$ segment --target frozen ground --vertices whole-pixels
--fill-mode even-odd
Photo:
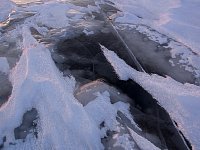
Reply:
[[[130,112],[132,100],[116,88],[99,81],[84,80],[88,84],[81,85],[77,91],[77,84],[84,84],[79,82],[83,80],[75,76],[80,73],[77,69],[73,72],[60,72],[55,63],[60,63],[70,61],[65,57],[55,54],[53,49],[56,43],[64,38],[69,39],[83,33],[88,36],[92,35],[99,32],[105,33],[109,33],[99,9],[96,4],[104,3],[99,1],[95,4],[93,0],[85,1],[46,0],[35,3],[37,1],[14,0],[19,6],[8,0],[1,0],[0,9],[0,84],[5,86],[0,87],[0,149],[102,149],[110,147],[114,149],[156,149],[166,147],[161,138],[142,131],[134,121],[134,114]],[[199,26],[198,21],[192,18],[188,21],[179,14],[187,14],[187,11],[192,8],[191,14],[195,18],[199,17],[195,10],[198,9],[199,3],[193,0],[189,5],[187,1],[158,1],[156,7],[149,1],[121,1],[117,0],[113,3],[106,1],[111,5],[119,7],[122,12],[118,12],[116,17],[117,8],[112,7],[115,11],[109,14],[111,18],[115,18],[116,27],[120,30],[121,25],[128,24],[151,39],[161,44],[166,43],[169,37],[173,38],[166,47],[170,47],[172,56],[180,58],[186,66],[191,66],[192,72],[198,77],[199,61],[198,40],[197,35],[199,31]],[[194,149],[200,149],[199,134],[199,105],[200,91],[199,87],[191,84],[182,84],[174,80],[169,77],[165,78],[158,75],[150,75],[139,72],[129,66],[115,54],[104,47],[101,47],[107,59],[113,67],[121,80],[132,79],[150,93],[178,124],[178,128],[189,141]],[[97,63],[97,60],[86,60],[78,55],[70,55],[71,60],[75,59],[87,66],[87,62]],[[152,28],[156,28],[159,32],[150,31],[146,25]],[[99,61],[99,54],[95,54],[95,58]],[[176,29],[184,28],[184,32]],[[146,134],[153,138],[147,138]],[[87,55],[92,55],[88,51]],[[116,18],[119,15],[123,17]],[[190,34],[192,36],[184,36]],[[86,55],[83,51],[82,55]],[[160,34],[161,32],[167,35]],[[142,24],[146,26],[139,26]]]

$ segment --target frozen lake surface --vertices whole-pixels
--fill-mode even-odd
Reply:
[[[132,149],[136,150],[179,149],[200,149],[200,121],[199,117],[200,97],[200,61],[197,35],[199,31],[198,13],[200,3],[192,0],[190,4],[186,1],[158,0],[156,6],[150,1],[134,1],[128,0],[124,1],[90,0],[2,0],[0,7],[0,61],[0,107],[0,149],[97,149]],[[192,8],[191,15],[194,17],[186,21],[183,16]],[[185,29],[180,31],[181,27]]]

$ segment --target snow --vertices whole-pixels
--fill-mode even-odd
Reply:
[[[32,14],[33,14],[33,16],[26,19],[25,23],[29,22],[29,24],[32,23],[32,26],[41,32],[40,30],[45,31],[51,29],[60,29],[68,27],[72,22],[75,22],[83,20],[84,15],[85,15],[92,12],[97,11],[96,7],[92,6],[85,7],[77,6],[73,4],[66,2],[67,3],[60,1],[48,1],[40,4],[36,3],[26,5],[26,7],[17,7],[16,11],[23,15],[23,13],[25,14],[28,12]]]
[[[85,107],[86,110],[90,115],[93,119],[97,125],[99,125],[103,122],[104,122],[104,126],[101,130],[102,137],[105,137],[108,130],[111,131],[115,131],[116,135],[115,133],[112,138],[117,141],[115,141],[113,146],[115,147],[119,146],[125,149],[126,150],[131,149],[135,149],[135,141],[141,150],[146,150],[150,149],[155,150],[160,150],[150,142],[132,130],[133,129],[128,128],[130,134],[122,133],[119,131],[121,130],[119,125],[120,125],[118,121],[116,120],[118,111],[122,112],[125,115],[132,121],[133,121],[130,116],[129,109],[129,105],[122,102],[117,102],[112,105],[110,102],[110,94],[106,91],[102,93],[96,93],[97,97],[96,99],[92,101],[87,105]],[[133,123],[133,125],[137,125],[134,122]],[[135,127],[140,130],[137,126]],[[119,134],[121,133],[122,135]]]
[[[0,57],[0,72],[2,72],[6,74],[8,74],[9,70],[9,65],[7,59],[4,57]]]
[[[68,5],[59,3],[57,2],[49,2],[47,5],[46,3],[44,4],[31,6],[25,10],[36,12],[35,16],[35,21],[37,25],[42,26],[46,26],[52,28],[61,28],[65,27],[69,25],[68,22],[69,19],[68,18],[66,15],[66,11],[70,9]]]
[[[199,38],[200,30],[200,21],[196,18],[200,18],[200,14],[198,13],[199,7],[200,9],[200,4],[199,2],[195,0],[185,1],[182,0],[180,5],[181,6],[177,8],[173,10],[173,9],[169,12],[171,13],[170,18],[171,18],[170,22],[163,25],[163,28],[166,29],[166,32],[170,32],[174,37],[183,43],[184,43],[189,46],[198,51],[199,51],[200,47],[198,43],[200,42]]]
[[[45,48],[42,44],[40,44],[33,38],[28,29],[24,28],[23,35],[23,42],[24,50],[19,62],[12,72],[11,79],[13,87],[13,90],[8,102],[0,108],[0,139],[6,134],[7,139],[5,147],[9,147],[9,142],[13,142],[14,138],[13,131],[14,128],[20,125],[23,114],[32,108],[36,108],[39,115],[39,120],[40,131],[38,135],[38,140],[36,141],[34,146],[38,146],[42,149],[55,149],[53,148],[62,149],[88,149],[89,147],[93,149],[102,149],[103,147],[100,140],[99,129],[91,122],[91,118],[87,114],[82,106],[74,99],[73,93],[75,82],[74,78],[63,78],[57,69],[52,60],[49,50]],[[24,144],[18,144],[12,148],[23,149]],[[34,65],[39,64],[41,65]]]
[[[68,19],[66,15],[66,11],[69,9],[68,5],[62,4],[55,2],[49,2],[48,4],[34,5],[27,8],[26,9],[26,10],[32,12],[30,11],[37,13],[34,16],[34,20],[31,17],[31,21],[34,21],[34,25],[35,24],[37,24],[39,26],[43,26],[53,28],[61,28],[66,27],[70,24],[68,24]]]
[[[199,140],[200,138],[200,120],[199,116],[200,110],[199,112],[200,102],[200,87],[190,84],[182,84],[176,81],[169,77],[165,78],[154,74],[150,75],[142,72],[139,72],[129,66],[112,51],[109,50],[103,46],[101,46],[104,54],[107,59],[111,64],[115,70],[121,80],[125,80],[132,79],[140,85],[154,97],[164,109],[168,112],[172,119],[176,121],[179,129],[183,132],[184,136],[190,141],[194,149],[200,149],[200,144]]]
[[[117,109],[116,109],[111,105],[109,96],[110,96],[108,92],[105,91],[105,92],[101,94],[100,93],[96,93],[98,94],[96,99],[85,106],[86,111],[89,113],[97,125],[99,125],[103,122],[105,122],[105,126],[112,131],[112,130],[116,130],[117,132],[117,127],[118,123],[116,119],[117,111]],[[105,117],[106,115],[106,119]]]
[[[110,96],[108,92],[106,91],[102,93],[95,93],[97,94],[97,98],[92,101],[87,105],[85,107],[87,113],[89,114],[96,124],[98,126],[102,123],[104,122],[104,126],[101,130],[101,136],[102,138],[106,136],[106,131],[117,131],[119,130],[118,127],[119,124],[117,120],[116,119],[118,110],[115,106],[115,103],[113,106],[110,101]],[[125,103],[121,103],[121,105],[126,105]],[[117,103],[119,103],[118,101]]]
[[[130,140],[130,135],[129,134],[125,134],[120,136],[117,135],[119,134],[115,134],[114,139],[117,138],[117,142],[114,144],[114,148],[115,147],[119,146],[124,148],[124,150],[128,150],[133,149],[134,146],[135,148],[135,143],[133,142],[129,142]]]

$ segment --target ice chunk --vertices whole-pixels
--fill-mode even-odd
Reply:
[[[138,134],[132,130],[133,129],[128,128],[130,132],[132,137],[136,143],[138,147],[142,150],[161,150],[158,148],[149,141]]]
[[[128,103],[134,102],[127,96],[120,91],[115,88],[111,86],[110,86],[102,81],[98,80],[96,80],[83,85],[77,89],[75,93],[75,97],[85,106],[86,105],[91,101],[95,99],[98,96],[95,93],[99,92],[104,93],[102,92],[108,91],[110,95],[111,101],[113,103],[117,103],[115,102],[122,101]],[[119,106],[120,108],[120,105]]]

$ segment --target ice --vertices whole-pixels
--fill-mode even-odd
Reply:
[[[46,31],[46,30],[51,29],[56,29],[67,28],[72,22],[81,21],[85,14],[90,13],[94,11],[97,11],[96,7],[92,6],[84,7],[74,5],[74,4],[57,1],[48,1],[41,4],[34,3],[26,6],[27,7],[18,7],[17,10],[18,11],[23,14],[23,12],[25,13],[29,12],[33,14],[33,16],[26,19],[26,22],[32,23],[32,25],[33,27],[38,29],[38,31],[42,30],[42,29]],[[46,29],[43,28],[48,28]]]
[[[84,21],[84,19],[90,19],[94,17],[92,12],[98,12],[98,7],[90,5],[86,7],[76,6],[63,0],[57,1],[47,1],[40,3],[34,3],[26,5],[19,5],[15,6],[15,14],[10,14],[14,5],[10,2],[5,0],[1,0],[0,6],[1,10],[0,17],[0,21],[5,21],[11,15],[15,19],[19,16],[29,12],[31,15],[24,18],[15,24],[10,23],[4,26],[6,30],[0,34],[3,40],[10,40],[6,46],[2,46],[8,55],[0,59],[0,70],[5,73],[3,80],[9,75],[13,87],[11,96],[6,86],[6,90],[8,99],[0,108],[0,148],[2,143],[4,149],[66,149],[104,149],[101,139],[106,137],[108,131],[123,133],[120,128],[122,123],[119,120],[119,111],[135,126],[136,130],[140,130],[134,121],[129,111],[129,104],[120,101],[130,102],[130,99],[112,87],[102,82],[93,82],[86,85],[85,89],[89,88],[89,92],[82,90],[77,94],[75,90],[76,80],[70,75],[64,77],[59,71],[54,63],[48,46],[41,42],[37,37],[47,36],[53,32],[66,32],[69,26],[76,22],[82,22],[77,26],[85,26],[84,33],[90,35],[94,32],[88,28],[92,25]],[[130,78],[136,80],[156,98],[157,98],[161,105],[166,108],[174,120],[178,122],[179,127],[188,138],[192,140],[192,144],[197,145],[198,141],[193,140],[194,135],[198,139],[198,131],[195,134],[191,132],[186,132],[191,128],[193,129],[183,116],[187,110],[188,114],[199,113],[199,111],[195,111],[191,112],[191,107],[186,105],[187,101],[179,102],[185,98],[181,97],[178,100],[176,90],[180,90],[179,95],[192,96],[191,100],[198,104],[199,92],[196,92],[197,99],[193,99],[193,90],[198,87],[190,85],[182,85],[174,81],[170,78],[165,79],[155,75],[150,76],[142,73],[139,73],[128,66],[122,61],[118,65],[119,59],[113,54],[106,53],[106,49],[102,47],[106,56],[116,60],[111,63],[114,67],[120,78],[126,80]],[[36,138],[32,133],[25,136],[22,133],[24,139],[16,140],[16,134],[22,135],[16,131],[23,123],[23,116],[34,109],[37,113],[38,117],[36,121],[38,134]],[[126,134],[114,138],[119,142],[115,145],[121,144],[127,148],[136,146],[132,143],[136,143],[142,150],[146,145],[156,150],[155,146],[133,131],[132,135],[127,136]],[[168,21],[168,17],[163,24],[159,19],[159,12],[161,8],[155,9],[152,4],[150,9],[154,9],[155,13],[151,14],[149,10],[142,9],[142,13],[134,18],[137,21],[144,17],[157,20],[161,26]],[[21,50],[22,54],[17,52],[14,54],[6,49],[12,47],[12,41],[16,42],[14,47]],[[15,67],[16,60],[10,60],[19,54],[20,58]],[[197,118],[193,125],[198,130]],[[24,3],[24,0],[15,0],[16,3]],[[171,3],[162,11],[167,12]],[[161,87],[161,82],[165,88],[158,93]],[[10,73],[8,63],[13,65]],[[63,56],[56,55],[56,60],[60,59]],[[133,14],[126,14],[131,18]],[[167,96],[160,99],[160,95]],[[175,98],[174,103],[171,98]],[[162,2],[160,6],[166,3]],[[131,75],[133,71],[135,76]],[[129,138],[133,138],[135,142]],[[190,117],[186,116],[187,120]],[[31,0],[26,2],[33,2]]]
[[[9,142],[15,142],[13,132],[14,128],[20,125],[24,113],[28,110],[34,108],[38,111],[39,119],[39,127],[40,131],[38,135],[38,140],[36,141],[32,138],[31,142],[35,141],[35,143],[32,148],[39,146],[42,149],[89,149],[87,148],[96,149],[102,149],[103,147],[100,140],[100,135],[98,127],[92,123],[91,119],[87,114],[84,109],[73,96],[73,92],[75,84],[75,80],[71,77],[63,78],[57,69],[51,58],[50,51],[40,44],[33,38],[28,29],[24,28],[23,31],[23,37],[24,39],[23,44],[24,48],[23,53],[16,67],[13,69],[11,77],[13,88],[13,90],[8,102],[0,108],[0,139],[6,136],[8,140],[4,144],[5,148],[9,147]],[[14,148],[22,149],[26,145],[26,141],[25,144],[20,144],[12,147]],[[39,64],[41,65],[34,65]]]
[[[118,12],[117,18],[116,16],[113,24],[126,24],[131,26],[135,25],[136,30],[148,36],[148,38],[159,43],[166,43],[168,44],[167,48],[170,48],[170,52],[173,59],[170,59],[171,62],[182,67],[191,72],[198,78],[200,77],[200,70],[199,66],[200,54],[200,44],[199,46],[200,38],[199,39],[200,31],[200,22],[198,18],[200,18],[199,9],[200,9],[200,5],[199,1],[193,0],[157,0],[153,2],[150,0],[134,0],[136,1],[128,0],[124,1],[118,0],[110,0],[115,4],[113,5],[123,12]],[[176,64],[177,59],[180,60],[178,64]]]
[[[137,150],[135,143],[139,146],[139,148],[143,150],[147,150],[149,148],[153,150],[160,150],[150,142],[141,136],[136,133],[131,129],[129,127],[130,133],[128,131],[128,133],[124,131],[127,127],[126,122],[121,123],[117,121],[117,113],[118,111],[122,112],[125,116],[130,116],[128,103],[126,104],[122,102],[117,102],[112,105],[110,102],[110,97],[109,93],[106,91],[102,93],[96,93],[97,98],[88,103],[85,107],[86,110],[90,115],[93,119],[97,125],[103,123],[103,128],[102,126],[101,133],[102,137],[106,136],[107,131],[114,131],[115,134],[112,137],[112,139],[108,140],[110,145],[114,150],[116,147],[120,147],[126,150],[130,149],[134,149]],[[140,130],[136,125],[134,122],[132,122],[135,127]],[[131,117],[126,117],[128,118],[132,121],[133,121]]]
[[[26,4],[30,3],[41,2],[43,0],[11,0],[17,4]]]
[[[179,129],[183,132],[184,136],[190,141],[194,149],[199,149],[200,145],[199,139],[200,137],[200,120],[199,116],[200,98],[200,87],[190,84],[182,84],[176,81],[169,77],[165,78],[154,74],[150,75],[142,72],[139,72],[132,68],[128,65],[113,52],[102,46],[102,49],[106,58],[111,64],[115,70],[121,80],[125,80],[132,79],[140,85],[154,97],[164,109],[168,112],[172,119],[176,121]]]
[[[150,150],[148,149],[155,150],[159,150],[159,148],[158,148],[151,143],[151,142],[139,135],[131,129],[129,127],[129,130],[133,139],[137,142],[136,143],[141,150]]]
[[[129,134],[125,134],[120,136],[116,134],[113,138],[115,138],[113,139],[117,138],[117,141],[114,145],[114,147],[118,147],[119,146],[124,148],[124,150],[129,150],[134,148],[135,144],[134,142],[129,142],[130,140],[130,135]]]
[[[114,103],[118,102],[120,100],[127,103],[131,103],[132,101],[129,97],[122,93],[114,87],[110,86],[102,81],[98,80],[96,80],[83,85],[78,88],[75,93],[75,97],[85,106],[86,105],[91,101],[95,99],[98,96],[93,93],[101,92],[101,93],[106,91],[109,92],[110,98],[111,98],[111,102]]]
[[[194,0],[190,0],[184,1],[182,0],[180,6],[177,8],[170,11],[171,14],[170,17],[171,18],[170,22],[163,25],[163,28],[166,29],[166,32],[170,32],[172,36],[177,37],[175,38],[197,51],[199,51],[200,47],[198,43],[200,42],[199,38],[200,30],[200,23],[198,19],[196,19],[200,17],[200,14],[198,13],[199,7],[200,9],[200,4],[198,1]]]
[[[2,72],[6,74],[10,73],[9,72],[9,65],[7,59],[4,57],[0,57],[0,72]]]
[[[85,107],[86,110],[90,115],[93,119],[96,124],[99,125],[100,125],[103,121],[106,129],[107,130],[113,131],[117,131],[117,125],[119,124],[116,119],[117,115],[117,109],[112,105],[111,105],[109,96],[110,96],[108,92],[106,90],[105,92],[101,94],[102,93],[95,93],[97,94],[97,98],[93,101],[92,101],[87,105]],[[104,137],[106,132],[103,131],[102,134],[103,134],[102,137]]]
[[[162,30],[165,33],[169,34],[176,39],[181,42],[181,41],[187,45],[195,49],[199,49],[200,47],[198,45],[199,40],[198,36],[200,29],[199,31],[199,26],[200,22],[198,21],[199,15],[198,11],[199,9],[199,4],[200,3],[195,0],[185,0],[187,1],[179,0],[157,0],[153,2],[149,0],[138,0],[134,1],[128,0],[124,1],[118,0],[113,1],[113,3],[123,12],[122,17],[116,19],[118,20],[115,21],[122,23],[141,24],[145,24],[149,26],[151,26],[158,30]],[[188,19],[185,18],[190,18]]]
[[[105,137],[108,130],[113,131],[118,131],[117,113],[120,111],[131,120],[131,122],[135,125],[129,111],[129,104],[118,102],[111,104],[110,95],[106,90],[101,93],[96,93],[96,97],[84,106],[74,97],[75,86],[76,82],[73,76],[69,76],[63,77],[63,74],[58,71],[51,57],[50,51],[42,44],[35,39],[31,33],[30,28],[33,24],[25,24],[21,29],[22,36],[23,40],[21,44],[22,50],[22,54],[18,63],[11,71],[10,78],[13,88],[12,93],[8,100],[0,109],[0,139],[6,137],[6,141],[3,141],[3,148],[8,149],[86,149],[104,149],[103,145],[101,142],[101,138]],[[24,135],[18,131],[23,121],[24,114],[34,109],[38,114],[37,123],[37,132],[38,130],[37,138],[32,134]],[[104,123],[104,127],[100,128],[102,123]],[[106,88],[112,92],[112,88]],[[21,140],[15,138],[26,138]],[[110,94],[116,94],[115,91]],[[115,95],[113,98],[117,98]]]
[[[66,11],[70,9],[68,5],[54,2],[49,2],[48,4],[44,3],[46,4],[37,5],[27,8],[28,11],[31,11],[36,12],[35,19],[34,21],[39,25],[42,26],[46,26],[52,28],[61,28],[66,27],[70,24],[68,24],[68,19],[66,15]]]
[[[7,0],[1,0],[0,5],[0,11],[1,9],[0,14],[0,25],[1,27],[1,22],[5,21],[9,16],[10,12],[11,13],[14,6],[14,5],[11,1]]]

